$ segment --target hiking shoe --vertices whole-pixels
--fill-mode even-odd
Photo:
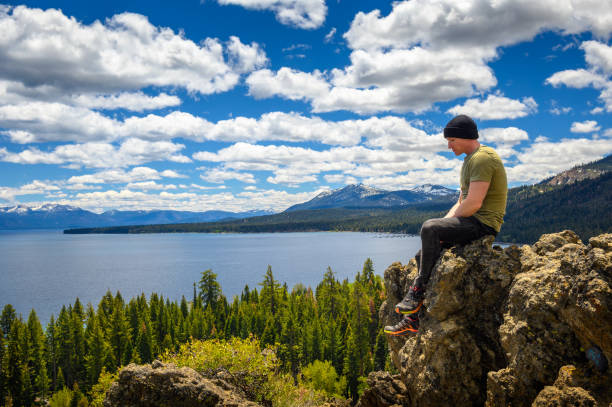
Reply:
[[[415,286],[411,286],[408,293],[400,303],[396,304],[395,311],[401,314],[413,314],[419,311],[423,303],[424,295],[424,290],[421,288]]]
[[[384,332],[391,335],[400,336],[406,335],[418,332],[419,326],[419,319],[415,316],[405,316],[400,322],[395,325],[391,326],[384,326]]]

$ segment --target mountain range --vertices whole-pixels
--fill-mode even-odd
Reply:
[[[437,185],[426,184],[407,190],[388,191],[367,186],[362,184],[356,185],[349,185],[343,188],[331,191],[326,191],[321,193],[309,201],[289,207],[285,212],[291,212],[301,210],[337,208],[397,208],[406,207],[410,205],[432,201],[456,201],[458,195],[458,191],[450,189]]]
[[[267,215],[273,213],[268,211],[251,211],[238,213],[216,210],[201,212],[162,210],[149,210],[127,211],[112,210],[99,214],[72,206],[47,203],[43,205],[33,207],[22,205],[0,208],[0,229],[59,229],[85,227],[96,227],[126,225],[161,224],[178,223],[209,222],[231,219],[241,219],[249,217]]]
[[[99,214],[73,206],[48,203],[33,207],[22,205],[0,208],[0,229],[59,229],[165,224],[215,222],[225,220],[242,219],[252,217],[270,215],[275,212],[261,210],[236,213],[218,210],[202,212],[174,211],[170,210],[126,211],[112,210]],[[427,184],[409,190],[389,191],[374,188],[359,184],[321,193],[311,200],[288,208],[285,212],[290,212],[311,209],[346,208],[402,208],[416,203],[455,200],[458,192],[441,186]]]

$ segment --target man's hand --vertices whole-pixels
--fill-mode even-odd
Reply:
[[[449,216],[460,217],[467,217],[471,216],[479,210],[486,196],[490,183],[485,181],[472,181],[469,186],[468,193],[465,199],[458,201],[458,205],[456,204],[449,212]]]

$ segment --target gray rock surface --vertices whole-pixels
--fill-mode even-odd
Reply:
[[[546,404],[542,401],[566,394],[558,400],[580,400],[581,405],[597,405],[608,406],[612,399],[602,388],[588,383],[612,383],[609,369],[603,373],[596,370],[585,357],[585,349],[595,346],[600,348],[608,361],[612,361],[612,233],[593,237],[586,246],[571,230],[542,236],[533,246],[492,247],[493,237],[485,237],[463,247],[457,246],[443,252],[427,286],[419,333],[408,337],[389,337],[392,361],[400,372],[409,406],[526,406],[538,400],[536,405],[573,405],[568,403]],[[413,258],[407,266],[395,262],[384,272],[388,300],[381,306],[380,315],[385,325],[396,323],[400,318],[394,311],[394,306],[407,291],[417,273],[417,264]],[[571,365],[589,379],[562,386],[558,378],[560,370],[564,365]],[[371,400],[361,406],[383,406]],[[370,386],[376,389],[377,383],[374,379]]]
[[[398,375],[392,376],[389,372],[371,372],[367,379],[368,387],[360,398],[356,407],[363,407],[367,406],[372,407],[406,406],[410,405],[409,395],[406,390],[406,387]]]
[[[245,407],[255,407],[260,406],[241,397],[236,389],[222,380],[208,380],[194,370],[186,367],[178,368],[172,364],[164,364],[156,360],[152,365],[139,365],[131,364],[121,370],[118,381],[113,383],[104,401],[104,407]]]

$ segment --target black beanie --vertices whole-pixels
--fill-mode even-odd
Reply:
[[[444,129],[444,137],[448,138],[477,139],[479,137],[476,123],[469,117],[465,115],[458,115],[448,122],[448,123]]]

